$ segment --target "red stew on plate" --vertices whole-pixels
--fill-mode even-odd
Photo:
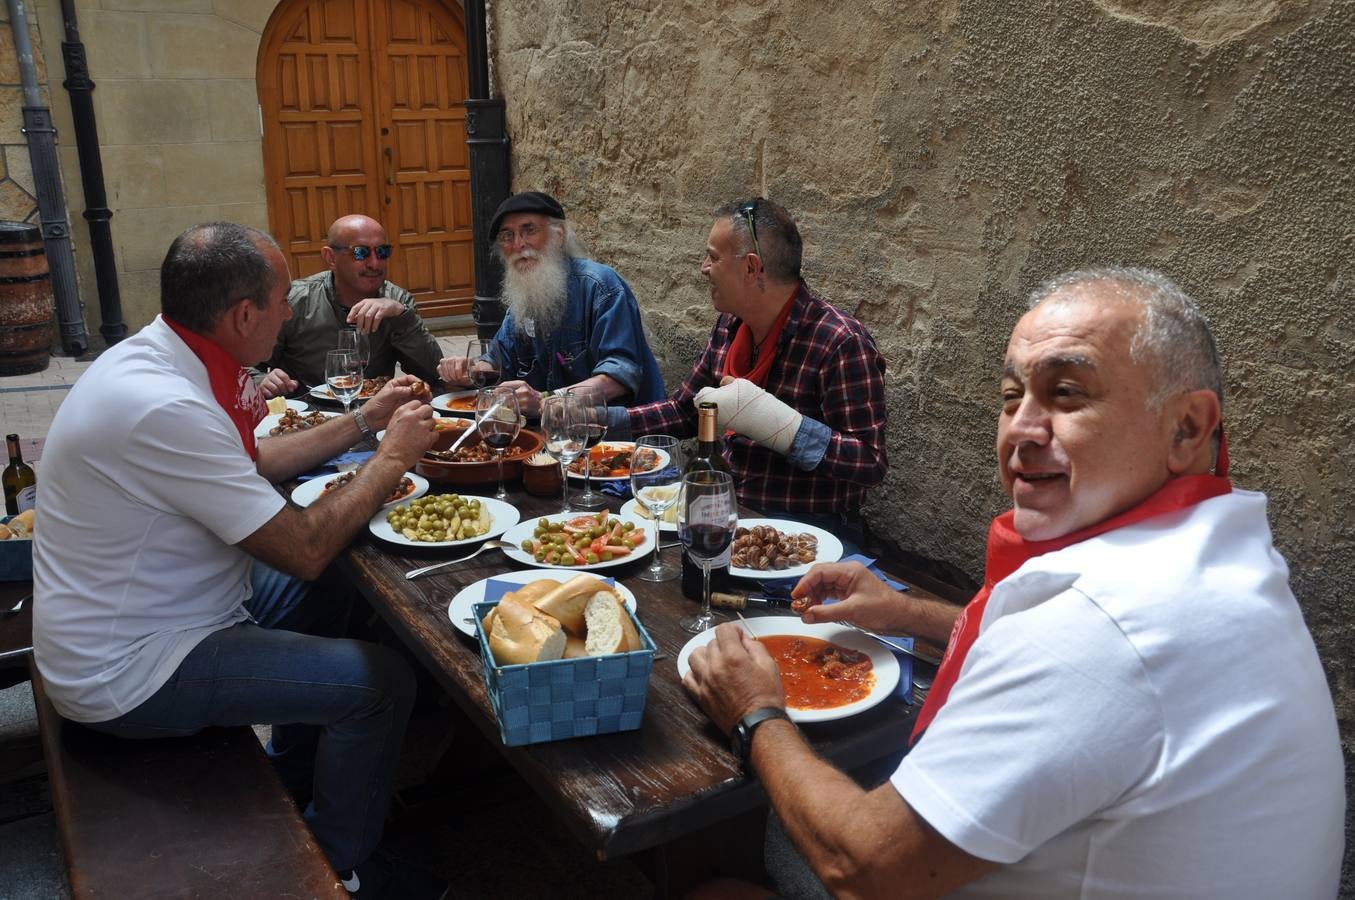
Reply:
[[[758,641],[766,648],[779,667],[788,706],[801,709],[831,709],[861,700],[869,695],[875,683],[872,663],[868,655],[817,638],[787,635],[759,636]]]

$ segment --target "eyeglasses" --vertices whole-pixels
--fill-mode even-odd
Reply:
[[[359,244],[357,245],[330,245],[331,249],[341,252],[346,251],[350,252],[355,260],[360,262],[365,260],[374,253],[378,259],[385,260],[392,256],[393,248],[391,244],[383,244],[372,246]]]
[[[752,238],[753,246],[753,250],[761,259],[761,254],[758,241],[755,217],[757,210],[757,204],[761,198],[756,198],[745,203],[740,207],[739,212],[745,221],[748,227]]]
[[[525,242],[530,243],[536,236],[544,231],[543,227],[534,223],[526,223],[516,233],[510,228],[502,228],[496,236],[496,241],[505,248],[512,246],[517,238],[521,238]]]

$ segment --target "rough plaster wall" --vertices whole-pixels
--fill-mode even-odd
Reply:
[[[808,280],[868,324],[889,360],[890,477],[866,510],[873,524],[914,550],[979,576],[986,519],[1004,506],[993,465],[998,363],[1025,291],[1049,274],[1093,262],[1124,262],[1157,266],[1183,282],[1213,320],[1226,362],[1226,413],[1237,484],[1269,492],[1272,525],[1323,658],[1336,701],[1349,761],[1355,751],[1355,580],[1352,478],[1354,312],[1355,1],[1301,0],[1107,0],[1013,5],[999,0],[822,4],[798,1],[562,0],[546,5],[500,0],[494,6],[497,83],[508,104],[515,187],[555,191],[603,260],[615,263],[635,288],[670,381],[686,372],[703,343],[713,314],[698,269],[711,209],[725,199],[759,193],[779,199],[797,216],[805,233]],[[1355,874],[1347,863],[1344,892],[1355,897]]]

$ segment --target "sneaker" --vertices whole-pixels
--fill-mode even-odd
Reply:
[[[450,887],[449,883],[423,870],[400,861],[392,859],[378,850],[364,863],[345,873],[340,873],[341,882],[351,897],[361,900],[442,900],[449,896]]]

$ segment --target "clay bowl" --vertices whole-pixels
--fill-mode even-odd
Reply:
[[[446,462],[424,457],[415,466],[416,473],[434,482],[464,486],[474,486],[497,483],[498,475],[497,463],[492,459],[481,462]],[[503,459],[503,476],[505,480],[517,479],[521,474],[523,461],[544,447],[544,438],[536,432],[522,429],[513,443],[505,452]],[[450,446],[460,432],[453,430],[439,436],[439,444],[445,439],[441,450]],[[479,434],[472,434],[461,447],[474,447],[481,443]]]

